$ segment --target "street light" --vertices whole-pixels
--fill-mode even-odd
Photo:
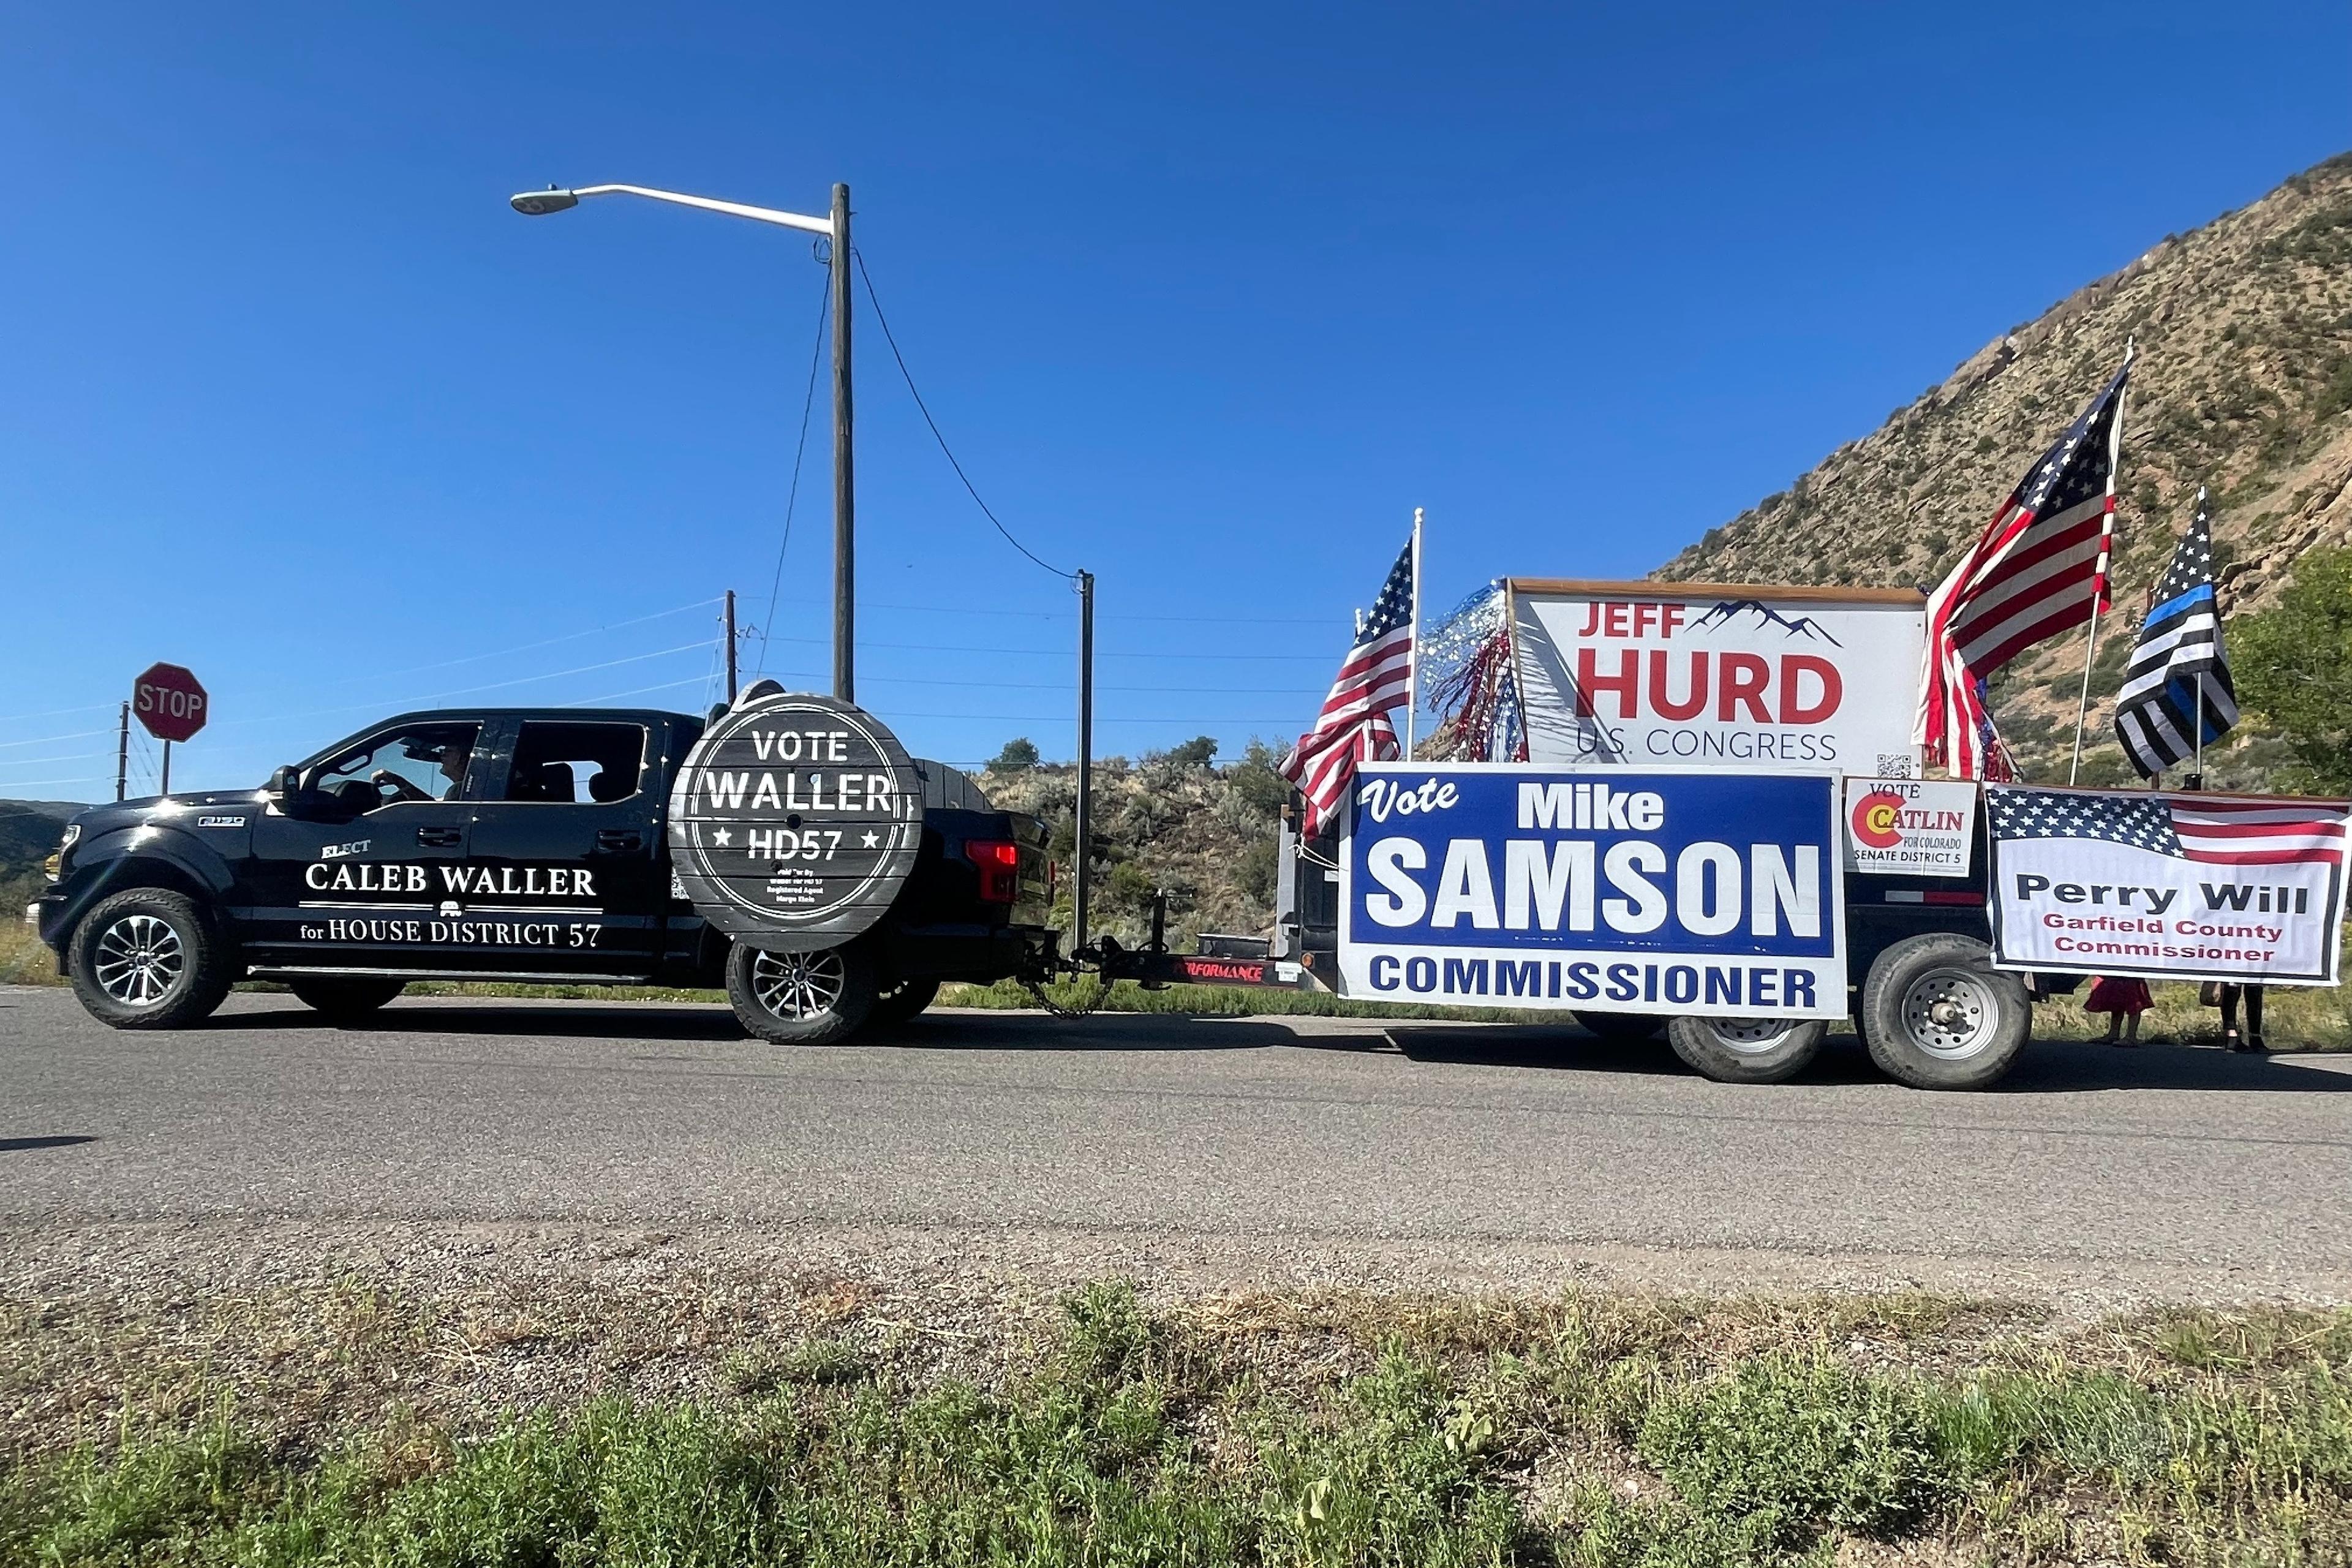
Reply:
[[[854,703],[855,569],[853,415],[850,291],[850,208],[847,184],[835,184],[830,217],[820,217],[631,184],[615,184],[520,193],[509,198],[513,210],[527,216],[544,216],[575,207],[583,198],[613,195],[632,195],[823,235],[831,241],[829,260],[833,328],[833,379],[835,426],[835,560],[834,696]]]

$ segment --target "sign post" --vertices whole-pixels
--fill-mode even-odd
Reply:
[[[130,707],[151,734],[163,743],[161,794],[170,794],[171,744],[190,739],[204,727],[208,719],[209,699],[204,687],[187,668],[158,661],[136,679]]]

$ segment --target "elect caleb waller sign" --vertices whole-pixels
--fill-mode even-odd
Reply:
[[[922,788],[910,759],[885,726],[856,706],[812,694],[781,694],[739,705],[713,723],[683,763],[673,790],[668,833],[678,881],[713,926],[751,945],[779,951],[813,951],[835,945],[872,925],[889,906],[916,861],[922,832]]]

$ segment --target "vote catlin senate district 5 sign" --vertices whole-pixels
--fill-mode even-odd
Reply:
[[[1607,771],[1391,763],[1360,769],[1344,850],[1339,962],[1344,994],[1374,1000],[1734,1017],[1841,1018],[1848,1012],[1837,780],[1828,775]]]

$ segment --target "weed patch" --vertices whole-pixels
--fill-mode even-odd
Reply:
[[[1838,1303],[1249,1297],[1208,1311],[1156,1312],[1116,1281],[1081,1290],[989,1378],[928,1377],[865,1355],[844,1338],[789,1338],[729,1356],[720,1395],[667,1400],[604,1396],[465,1426],[399,1416],[271,1440],[227,1403],[121,1418],[0,1476],[0,1560],[81,1564],[1268,1563],[1769,1565],[1839,1562],[2090,1560],[2122,1563],[2338,1563],[2352,1555],[2352,1313],[2173,1313],[2069,1340],[2026,1340],[2000,1310],[1916,1297]]]

